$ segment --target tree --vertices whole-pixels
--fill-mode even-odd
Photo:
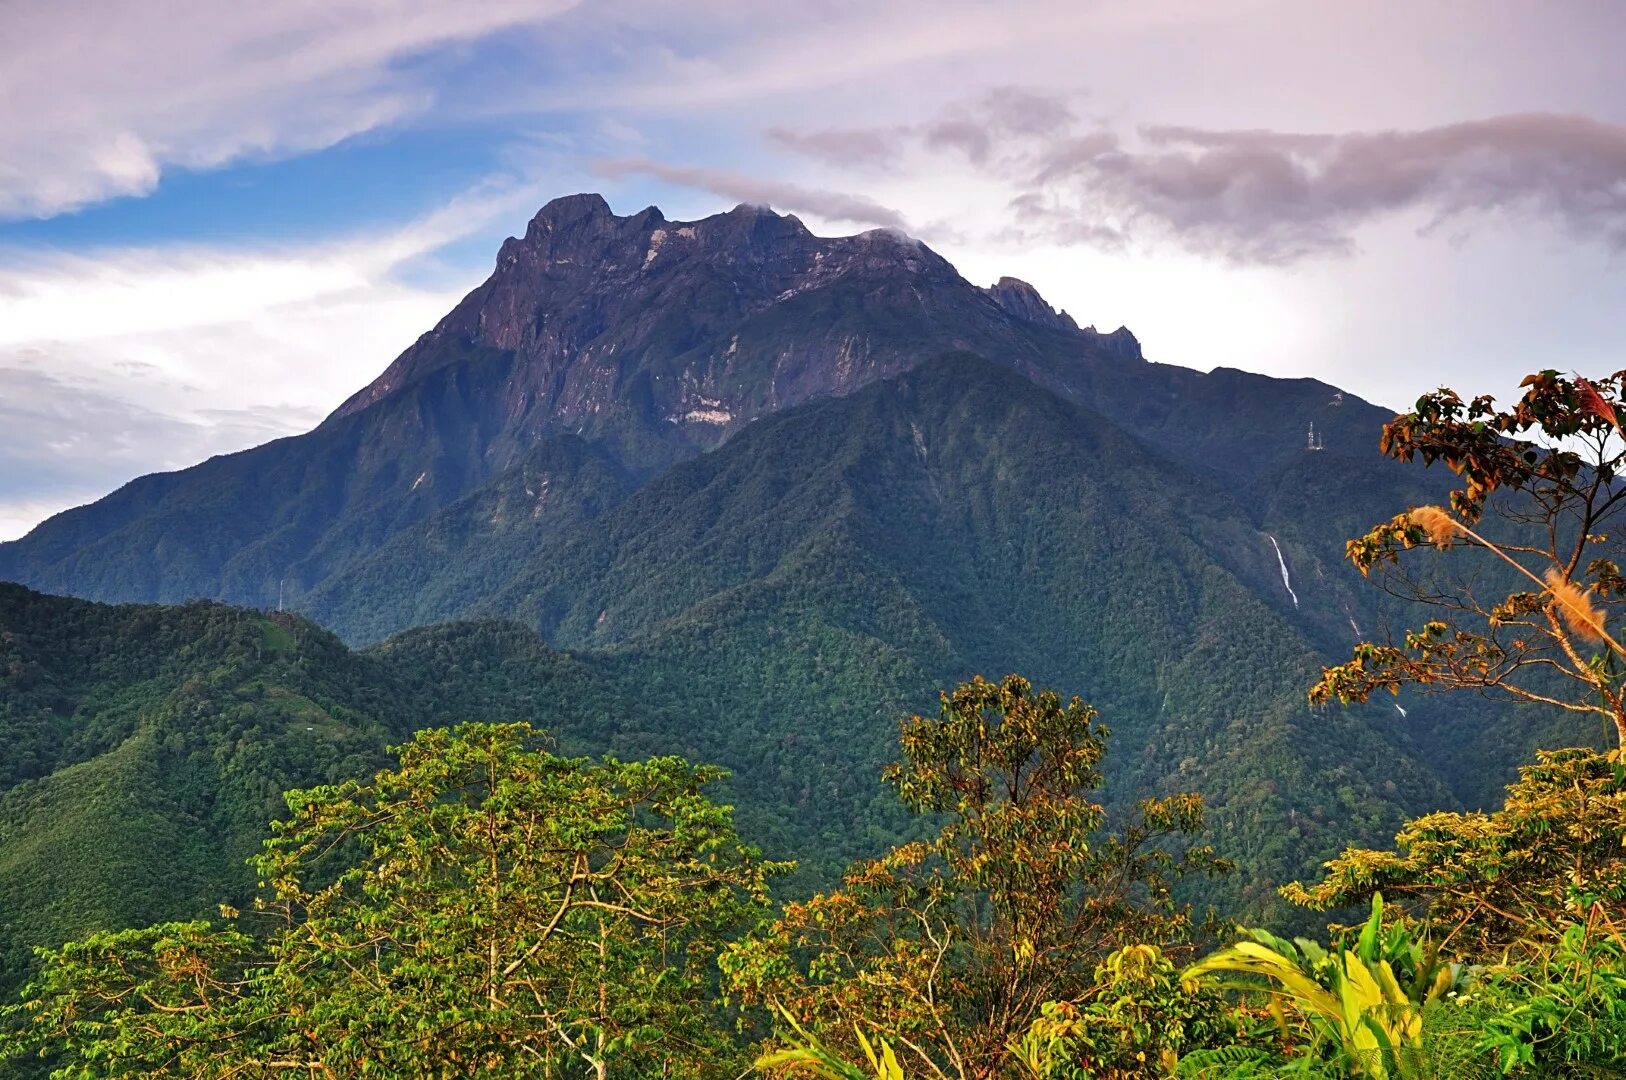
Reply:
[[[1247,1012],[1229,1005],[1218,991],[1185,977],[1156,945],[1130,945],[1113,952],[1098,966],[1090,995],[1082,1002],[1048,1002],[1023,1037],[1011,1045],[1011,1054],[1025,1080],[1132,1080],[1150,1075],[1170,1075],[1191,1052],[1209,1048],[1257,1047]]]
[[[650,1076],[700,1076],[732,1053],[732,1044],[710,1007],[717,953],[725,937],[766,911],[768,879],[784,866],[763,862],[736,838],[729,809],[708,800],[701,790],[723,773],[669,757],[634,763],[564,758],[547,752],[529,726],[466,724],[453,730],[424,731],[399,750],[399,765],[371,780],[289,793],[290,820],[278,823],[256,862],[263,886],[257,910],[270,924],[245,933],[234,911],[225,927],[193,922],[99,936],[42,954],[43,970],[10,1017],[21,1028],[8,1047],[56,1056],[60,1077],[127,1075],[274,1076],[293,1070],[323,1077],[378,1076],[606,1077],[611,1067]]]
[[[934,839],[904,845],[849,871],[840,890],[789,906],[770,928],[728,949],[721,958],[727,983],[744,1002],[770,1004],[794,1025],[792,1043],[811,1033],[832,1055],[859,1060],[855,1029],[875,1033],[908,1059],[910,1072],[958,1080],[996,1075],[1010,1043],[1028,1029],[1045,1003],[1082,996],[1092,985],[1097,963],[1124,944],[1179,942],[1190,930],[1190,917],[1170,899],[1170,882],[1186,873],[1224,870],[1209,848],[1183,842],[1202,827],[1202,802],[1194,794],[1147,800],[1122,835],[1106,835],[1106,811],[1088,796],[1099,787],[1107,734],[1092,709],[1075,698],[1068,702],[1013,675],[996,684],[977,678],[942,696],[938,717],[911,716],[902,723],[902,761],[883,774],[909,808],[944,820]],[[1180,841],[1183,851],[1165,850],[1164,841]]]
[[[1450,689],[1473,689],[1603,718],[1612,725],[1617,745],[1626,750],[1626,685],[1622,681],[1623,646],[1605,629],[1610,614],[1626,602],[1626,586],[1608,529],[1618,525],[1626,490],[1617,480],[1626,454],[1616,413],[1626,371],[1593,382],[1545,371],[1524,379],[1525,392],[1516,406],[1500,411],[1488,395],[1465,402],[1448,388],[1427,395],[1384,428],[1381,450],[1398,461],[1444,462],[1462,481],[1450,495],[1450,508],[1420,507],[1400,514],[1348,544],[1348,558],[1364,575],[1382,567],[1386,586],[1401,596],[1433,606],[1440,615],[1395,641],[1358,644],[1349,663],[1327,669],[1311,700],[1365,701],[1373,691],[1412,684]],[[1469,576],[1453,580],[1401,568],[1401,553],[1424,546],[1487,553],[1506,572],[1486,578],[1503,585],[1486,596]],[[1488,508],[1498,521],[1495,530],[1480,524]]]
[[[1396,851],[1349,849],[1327,865],[1324,880],[1309,887],[1296,882],[1282,889],[1287,899],[1320,912],[1365,901],[1381,889],[1398,910],[1441,929],[1441,947],[1465,956],[1489,957],[1549,951],[1573,923],[1586,921],[1618,936],[1626,927],[1619,913],[1626,905],[1626,766],[1607,755],[1580,748],[1538,752],[1537,762],[1522,768],[1501,809],[1491,813],[1437,812],[1407,822],[1396,836]]]

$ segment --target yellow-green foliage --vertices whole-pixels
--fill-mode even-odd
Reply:
[[[1626,910],[1626,764],[1620,753],[1573,748],[1538,752],[1536,761],[1522,768],[1502,807],[1494,812],[1439,812],[1407,821],[1391,851],[1352,848],[1328,864],[1322,882],[1307,886],[1296,882],[1283,890],[1288,899],[1318,911],[1364,901],[1380,889],[1399,899],[1402,911],[1448,929],[1452,946],[1463,953],[1490,958],[1525,949],[1550,950],[1566,927],[1593,911],[1608,916]]]
[[[1085,997],[1101,960],[1124,944],[1181,942],[1191,930],[1187,912],[1170,895],[1175,879],[1224,869],[1208,849],[1190,838],[1202,829],[1202,801],[1188,794],[1146,801],[1118,834],[1107,832],[1107,812],[1092,800],[1107,742],[1093,709],[1076,699],[1067,702],[1013,674],[997,684],[977,678],[944,695],[936,717],[911,716],[902,724],[903,761],[886,772],[906,804],[918,812],[941,815],[937,836],[853,867],[840,890],[788,905],[773,925],[726,950],[722,958],[727,985],[747,1004],[766,1003],[839,1053],[856,1058],[854,1024],[887,1037],[914,1071],[970,1077],[990,1075],[1048,1002]]]
[[[288,793],[289,820],[278,823],[257,862],[262,890],[251,915],[222,908],[223,924],[179,923],[106,934],[43,952],[41,970],[18,1006],[7,1009],[0,1058],[34,1055],[53,1063],[52,1077],[180,1075],[202,1077],[285,1075],[287,1069],[324,1076],[525,1077],[547,1080],[588,1072],[680,1077],[712,1075],[736,1054],[716,1011],[705,1005],[721,940],[763,914],[767,878],[784,867],[762,861],[735,837],[730,813],[702,792],[721,772],[668,757],[630,763],[558,757],[525,725],[470,725],[423,732],[399,751],[399,764],[372,779]]]
[[[1374,897],[1371,915],[1353,946],[1326,950],[1304,938],[1291,943],[1260,929],[1250,930],[1248,939],[1209,955],[1186,970],[1185,978],[1207,979],[1225,987],[1262,991],[1283,997],[1329,1049],[1335,1059],[1360,1075],[1383,1078],[1419,1076],[1415,1066],[1425,1055],[1423,1015],[1426,1006],[1461,988],[1461,966],[1445,964],[1401,927],[1382,928],[1382,897]]]

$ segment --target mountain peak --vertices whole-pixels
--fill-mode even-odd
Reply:
[[[531,222],[533,226],[538,224],[549,225],[567,224],[589,218],[615,216],[607,201],[599,193],[577,193],[553,198],[539,210]]]
[[[1023,371],[1057,348],[1069,355],[1138,359],[1134,337],[1083,334],[1069,316],[1052,308],[1031,284],[1007,276],[986,290],[972,285],[928,245],[896,229],[875,229],[849,236],[815,236],[799,218],[750,202],[694,221],[669,220],[654,206],[621,216],[596,192],[554,198],[535,214],[523,237],[504,242],[492,274],[433,329],[333,414],[348,417],[407,389],[432,413],[449,394],[459,410],[476,410],[475,430],[505,433],[491,461],[506,461],[539,439],[567,431],[589,438],[638,439],[654,460],[672,448],[712,445],[743,423],[815,397],[843,394],[944,350],[960,349],[1005,357]]]
[[[1014,277],[1004,276],[983,291],[1011,315],[1028,322],[1070,332],[1077,332],[1078,328],[1074,320],[1064,311],[1057,312],[1030,283]]]
[[[1138,339],[1127,327],[1122,325],[1109,334],[1103,336],[1102,343],[1112,354],[1124,359],[1137,360],[1144,359]]]

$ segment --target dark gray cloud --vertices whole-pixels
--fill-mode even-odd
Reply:
[[[782,127],[771,127],[764,133],[770,142],[806,157],[844,168],[883,168],[893,162],[902,142],[911,137],[913,129],[905,126],[892,127],[831,129],[803,131]]]
[[[963,117],[936,121],[921,129],[921,136],[926,146],[935,150],[953,149],[962,153],[972,162],[980,165],[986,162],[995,144],[996,132],[987,124],[977,119]]]
[[[1577,116],[1525,113],[1414,130],[1322,135],[1164,127],[1144,128],[1134,148],[1099,134],[1067,141],[1041,153],[1036,184],[1072,190],[1074,217],[1104,218],[1131,232],[1145,225],[1173,236],[1189,248],[1246,262],[1286,263],[1306,256],[1352,252],[1358,227],[1388,215],[1415,211],[1427,215],[1427,227],[1501,211],[1549,218],[1579,237],[1599,239],[1616,250],[1626,249],[1626,127]]]
[[[1016,86],[1006,86],[992,89],[972,102],[969,111],[972,116],[982,118],[993,130],[1014,135],[1043,136],[1069,128],[1078,120],[1067,98],[1056,94],[1039,92]]]
[[[1413,130],[1318,134],[1149,125],[1128,136],[1103,127],[1083,125],[1064,99],[1007,88],[952,108],[931,122],[914,126],[799,133],[779,130],[771,136],[777,144],[837,165],[895,165],[907,149],[954,153],[1012,186],[1017,235],[1116,248],[1132,241],[1173,242],[1189,250],[1242,263],[1284,264],[1308,257],[1350,254],[1360,227],[1399,214],[1421,214],[1425,231],[1449,223],[1470,230],[1488,214],[1503,213],[1547,219],[1574,235],[1626,251],[1626,127],[1575,115],[1516,114]]]
[[[864,196],[805,187],[796,183],[751,177],[723,169],[669,164],[641,158],[602,161],[593,168],[602,176],[647,175],[668,183],[705,191],[736,202],[770,206],[782,211],[808,213],[834,220],[905,230],[909,227],[903,215]]]

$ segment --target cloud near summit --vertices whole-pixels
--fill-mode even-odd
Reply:
[[[806,187],[792,182],[755,178],[724,169],[668,164],[641,158],[627,158],[599,162],[593,171],[610,179],[642,174],[673,185],[704,191],[740,203],[769,206],[781,211],[813,214],[830,220],[908,231],[908,223],[901,213],[863,196]]]
[[[1173,243],[1194,253],[1240,263],[1277,265],[1354,252],[1360,228],[1403,214],[1421,215],[1425,231],[1449,223],[1464,230],[1497,213],[1546,219],[1582,240],[1598,240],[1617,252],[1626,248],[1626,126],[1573,115],[1527,113],[1414,129],[1330,134],[1150,125],[1125,135],[1104,126],[1083,126],[1065,100],[1011,91],[951,109],[933,121],[915,125],[848,129],[768,130],[769,143],[834,168],[870,172],[920,166],[919,157],[957,156],[979,173],[1009,187],[1015,238],[1115,248]]]

